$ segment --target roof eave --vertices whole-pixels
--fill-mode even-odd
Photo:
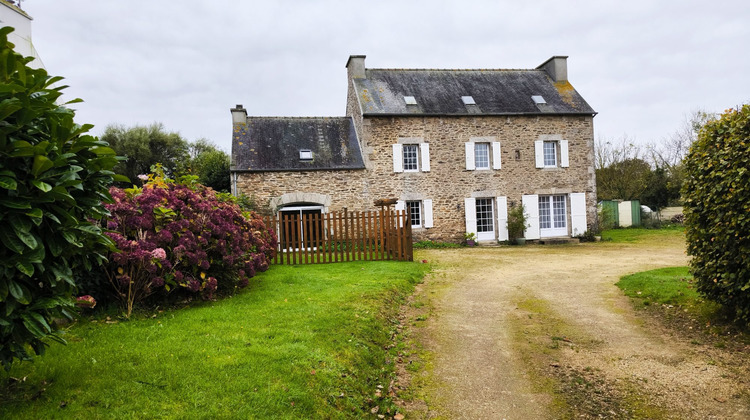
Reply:
[[[563,113],[557,112],[551,113],[553,112],[520,112],[514,113],[510,112],[504,113],[480,113],[476,114],[462,113],[371,113],[363,113],[363,117],[470,117],[493,116],[592,116],[596,116],[598,112],[567,112]]]
[[[364,166],[356,166],[358,167],[318,168],[284,168],[262,169],[242,169],[230,168],[230,173],[251,173],[274,172],[300,172],[323,171],[339,171],[360,170],[364,170],[367,168]]]

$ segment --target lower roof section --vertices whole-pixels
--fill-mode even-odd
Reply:
[[[365,167],[352,117],[247,117],[247,124],[234,124],[231,171],[236,172],[334,170],[365,169]]]

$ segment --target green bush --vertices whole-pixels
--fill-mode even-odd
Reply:
[[[683,187],[685,223],[688,252],[692,257],[691,268],[698,285],[698,290],[708,298],[723,305],[744,323],[750,323],[750,104],[739,109],[726,111],[719,119],[705,124],[685,161],[686,177]]]
[[[76,286],[73,277],[73,270],[89,270],[93,264],[101,263],[113,243],[92,221],[106,214],[102,201],[111,200],[108,189],[114,179],[111,170],[119,161],[114,152],[107,144],[85,134],[92,126],[74,124],[74,111],[56,103],[64,86],[54,87],[62,78],[49,76],[45,70],[29,68],[30,57],[25,58],[14,52],[7,38],[12,28],[0,28],[0,219],[0,363],[8,370],[14,359],[31,359],[30,350],[41,355],[46,347],[45,339],[61,340],[53,320],[70,316]]]
[[[219,150],[211,150],[197,156],[193,161],[193,165],[199,178],[198,181],[202,184],[220,192],[230,192],[230,157],[226,152]]]

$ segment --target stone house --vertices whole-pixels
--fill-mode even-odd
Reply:
[[[593,126],[594,111],[567,80],[567,56],[554,56],[534,69],[488,70],[366,69],[364,56],[352,55],[347,62],[348,88],[346,116],[323,118],[249,117],[241,104],[231,109],[233,125],[232,162],[231,172],[233,192],[251,195],[265,213],[291,212],[310,213],[349,210],[372,210],[375,199],[398,198],[397,208],[410,210],[415,240],[460,241],[468,231],[475,233],[479,242],[499,242],[509,238],[506,225],[509,208],[523,203],[530,225],[525,232],[526,239],[577,236],[590,229],[596,215]]]

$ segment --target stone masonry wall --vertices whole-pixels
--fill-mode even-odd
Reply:
[[[360,137],[367,170],[292,172],[238,173],[238,190],[254,197],[259,205],[271,212],[271,205],[279,205],[278,197],[296,192],[321,194],[330,197],[328,211],[336,211],[346,207],[350,210],[373,210],[374,199],[395,198],[403,200],[433,199],[434,228],[414,230],[415,238],[459,242],[465,231],[464,198],[507,196],[508,203],[520,203],[523,194],[561,194],[586,192],[587,201],[587,223],[592,227],[596,216],[596,200],[593,147],[593,117],[589,116],[470,116],[457,117],[366,117],[362,122]],[[430,172],[393,173],[392,145],[399,142],[399,138],[419,138],[430,145]],[[501,143],[502,168],[498,170],[465,170],[465,144],[472,137],[493,137]],[[569,142],[569,168],[540,169],[535,167],[534,143],[541,136],[559,134]],[[568,225],[570,225],[570,206],[568,202]]]

